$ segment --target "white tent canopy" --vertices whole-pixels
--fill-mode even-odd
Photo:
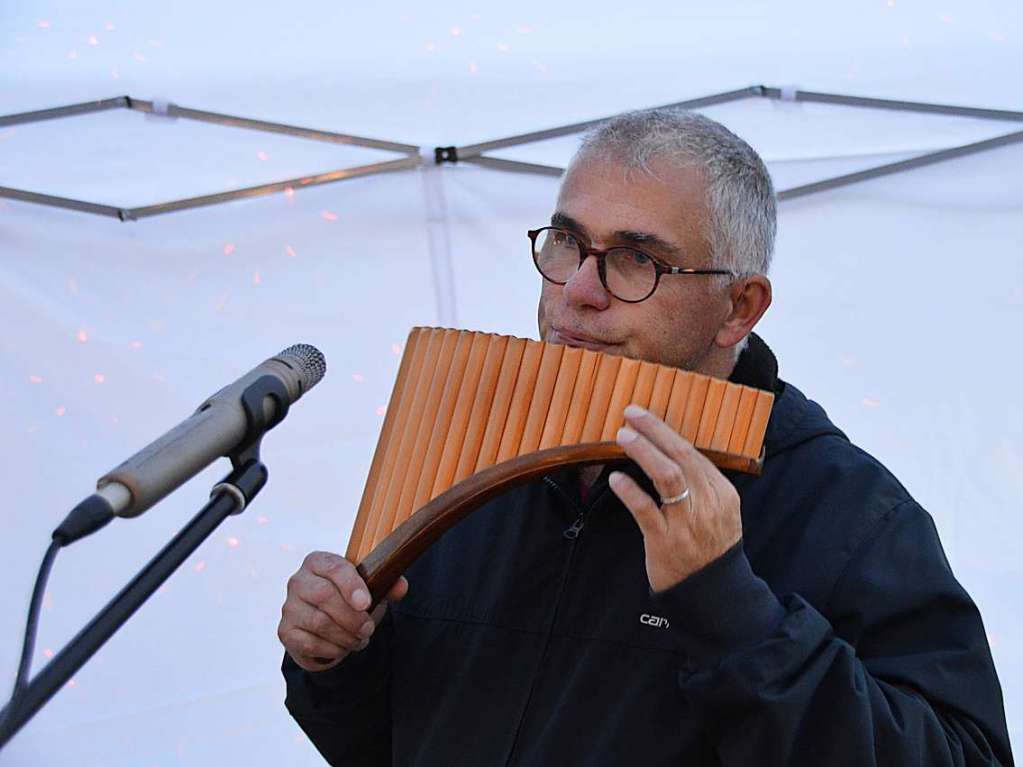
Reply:
[[[105,471],[185,416],[208,394],[287,345],[306,340],[326,352],[329,374],[265,441],[270,483],[250,509],[228,521],[9,745],[0,762],[14,764],[321,763],[283,708],[276,627],[286,579],[310,549],[343,549],[405,336],[414,324],[441,324],[534,337],[538,279],[527,254],[525,231],[549,218],[558,180],[461,164],[396,172],[129,222],[0,199],[0,416],[10,435],[1,461],[8,490],[2,664],[13,681],[31,583],[53,527]],[[394,10],[313,2],[270,7],[188,3],[167,10],[116,1],[97,8],[55,3],[9,2],[0,16],[0,115],[126,94],[212,111],[421,146],[460,146],[761,83],[868,96],[1020,110],[1023,96],[1014,77],[1023,44],[1023,8],[1009,2],[912,7],[900,0],[844,9],[809,3],[759,9],[738,2],[645,9],[526,3],[501,11],[462,3]],[[1023,726],[1023,621],[1016,603],[1023,581],[1018,549],[1023,426],[1015,385],[1023,370],[1014,349],[1023,306],[1021,146],[1017,145],[782,203],[774,267],[775,302],[759,329],[779,357],[782,375],[819,402],[854,440],[881,459],[934,516],[954,570],[982,609],[1002,681],[1013,739]],[[324,144],[119,111],[0,129],[0,184],[118,205],[137,206],[394,158],[380,150]],[[1009,132],[1019,124],[754,99],[704,109],[759,149],[779,189]],[[216,466],[137,520],[122,520],[59,554],[43,611],[34,667],[39,669],[201,505],[227,464]],[[506,159],[563,166],[578,140],[573,136],[493,152]]]

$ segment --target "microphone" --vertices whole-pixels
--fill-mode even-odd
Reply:
[[[312,345],[299,344],[288,347],[211,396],[188,418],[99,479],[96,493],[82,501],[54,533],[54,539],[64,545],[102,527],[114,516],[133,517],[140,515],[215,460],[245,447],[284,417],[290,405],[320,381],[326,372],[325,356]],[[251,433],[253,417],[262,427],[258,434]]]

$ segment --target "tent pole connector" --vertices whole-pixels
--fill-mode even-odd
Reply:
[[[435,164],[440,165],[446,163],[457,164],[459,160],[458,155],[457,147],[453,146],[447,147],[436,147],[434,151],[435,159]]]

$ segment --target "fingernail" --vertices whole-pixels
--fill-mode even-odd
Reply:
[[[360,588],[353,592],[352,597],[353,606],[359,609],[363,609],[369,605],[370,599],[369,595],[365,590]]]
[[[362,637],[367,639],[374,633],[375,626],[372,620],[368,620],[361,626],[358,633]]]
[[[624,413],[627,417],[639,417],[646,414],[646,410],[640,406],[635,404],[630,404],[625,408]]]
[[[610,473],[608,477],[608,481],[609,485],[613,488],[617,487],[620,484],[622,476],[621,472],[614,471]]]
[[[635,431],[628,427],[622,426],[617,433],[617,443],[624,445],[630,443],[636,438],[637,434]]]
[[[358,651],[364,650],[368,645],[370,640],[364,639],[356,645],[355,649]]]

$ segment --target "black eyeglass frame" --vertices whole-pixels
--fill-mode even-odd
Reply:
[[[617,246],[603,250],[590,247],[583,236],[573,230],[554,226],[548,226],[533,230],[528,230],[527,234],[531,242],[531,248],[534,264],[541,276],[553,284],[564,285],[567,281],[561,282],[551,279],[541,270],[537,260],[538,256],[536,241],[540,234],[547,231],[561,232],[575,238],[580,254],[579,268],[581,268],[587,257],[591,255],[597,258],[599,277],[605,290],[619,300],[628,303],[639,303],[649,298],[657,289],[661,276],[665,274],[706,275],[724,275],[737,276],[733,271],[720,269],[699,269],[667,265],[652,255],[640,249],[629,246]],[[625,299],[618,296],[607,284],[606,269],[606,258],[609,252],[623,250],[638,253],[647,258],[654,264],[656,274],[653,286],[646,295],[638,299]]]

